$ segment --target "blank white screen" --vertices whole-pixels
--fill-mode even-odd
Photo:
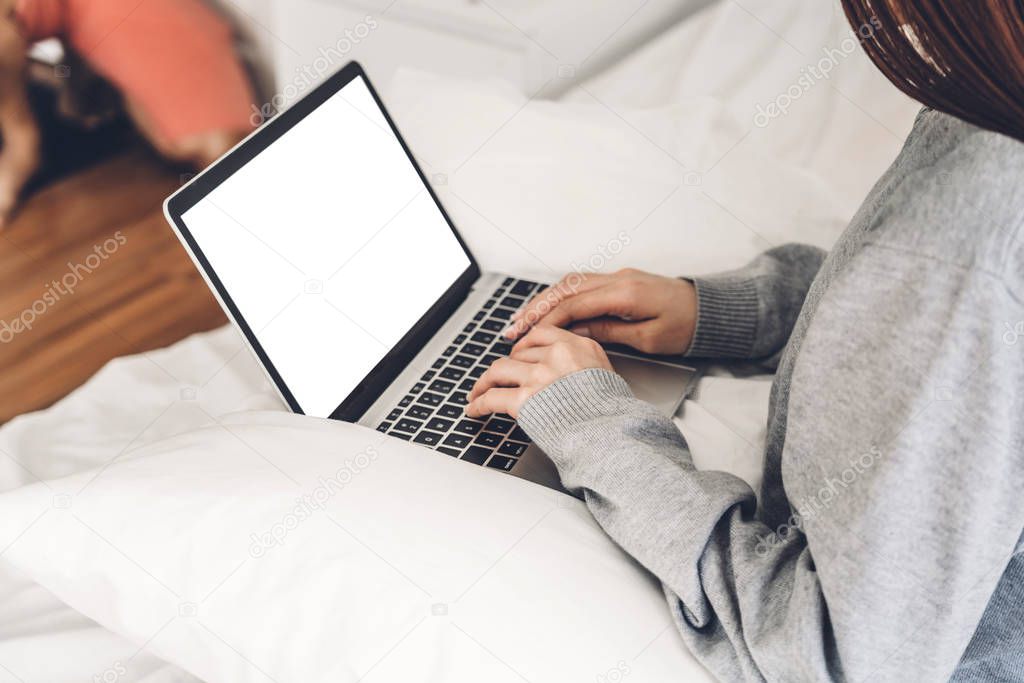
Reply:
[[[470,265],[468,258],[434,203],[361,77],[354,80],[185,213],[182,219],[305,414],[328,417],[349,394]]]

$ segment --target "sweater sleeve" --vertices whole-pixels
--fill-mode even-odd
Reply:
[[[698,315],[694,337],[686,355],[697,358],[764,360],[774,368],[779,352],[785,347],[810,287],[824,260],[826,252],[816,247],[798,244],[788,244],[767,251],[743,268],[711,276],[693,278],[698,300]]]
[[[1012,555],[1024,524],[1019,498],[1024,482],[1024,463],[1019,456],[1024,430],[1019,420],[1024,372],[1019,350],[1007,345],[995,320],[1018,320],[1024,312],[989,275],[937,267],[933,261],[879,249],[829,288],[802,343],[799,373],[793,380],[782,459],[789,512],[759,510],[750,487],[729,473],[695,470],[686,442],[672,421],[633,396],[621,377],[597,368],[568,375],[527,400],[518,422],[555,462],[566,488],[582,494],[596,519],[613,539],[663,582],[680,631],[692,650],[724,680],[945,680],[951,675]]]

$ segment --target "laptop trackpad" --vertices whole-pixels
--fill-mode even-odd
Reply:
[[[685,396],[695,373],[693,369],[665,363],[652,362],[615,354],[609,354],[609,358],[616,372],[625,379],[636,397],[657,407],[659,411],[668,416],[674,415]]]

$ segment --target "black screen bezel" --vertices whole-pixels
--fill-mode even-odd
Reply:
[[[227,155],[168,198],[166,212],[189,251],[217,293],[222,307],[244,335],[290,408],[296,413],[305,414],[182,219],[185,213],[316,109],[356,78],[362,79],[424,186],[468,258],[470,265],[394,347],[341,402],[329,418],[352,422],[358,421],[465,299],[480,274],[479,265],[448,215],[362,67],[356,62],[350,62],[288,109],[268,122]],[[346,353],[342,347],[337,353]]]

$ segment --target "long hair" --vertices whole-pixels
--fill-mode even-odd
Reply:
[[[862,45],[877,67],[901,90],[926,106],[950,114],[980,127],[1005,134],[1024,142],[1024,0],[841,0],[847,17],[855,28]]]

